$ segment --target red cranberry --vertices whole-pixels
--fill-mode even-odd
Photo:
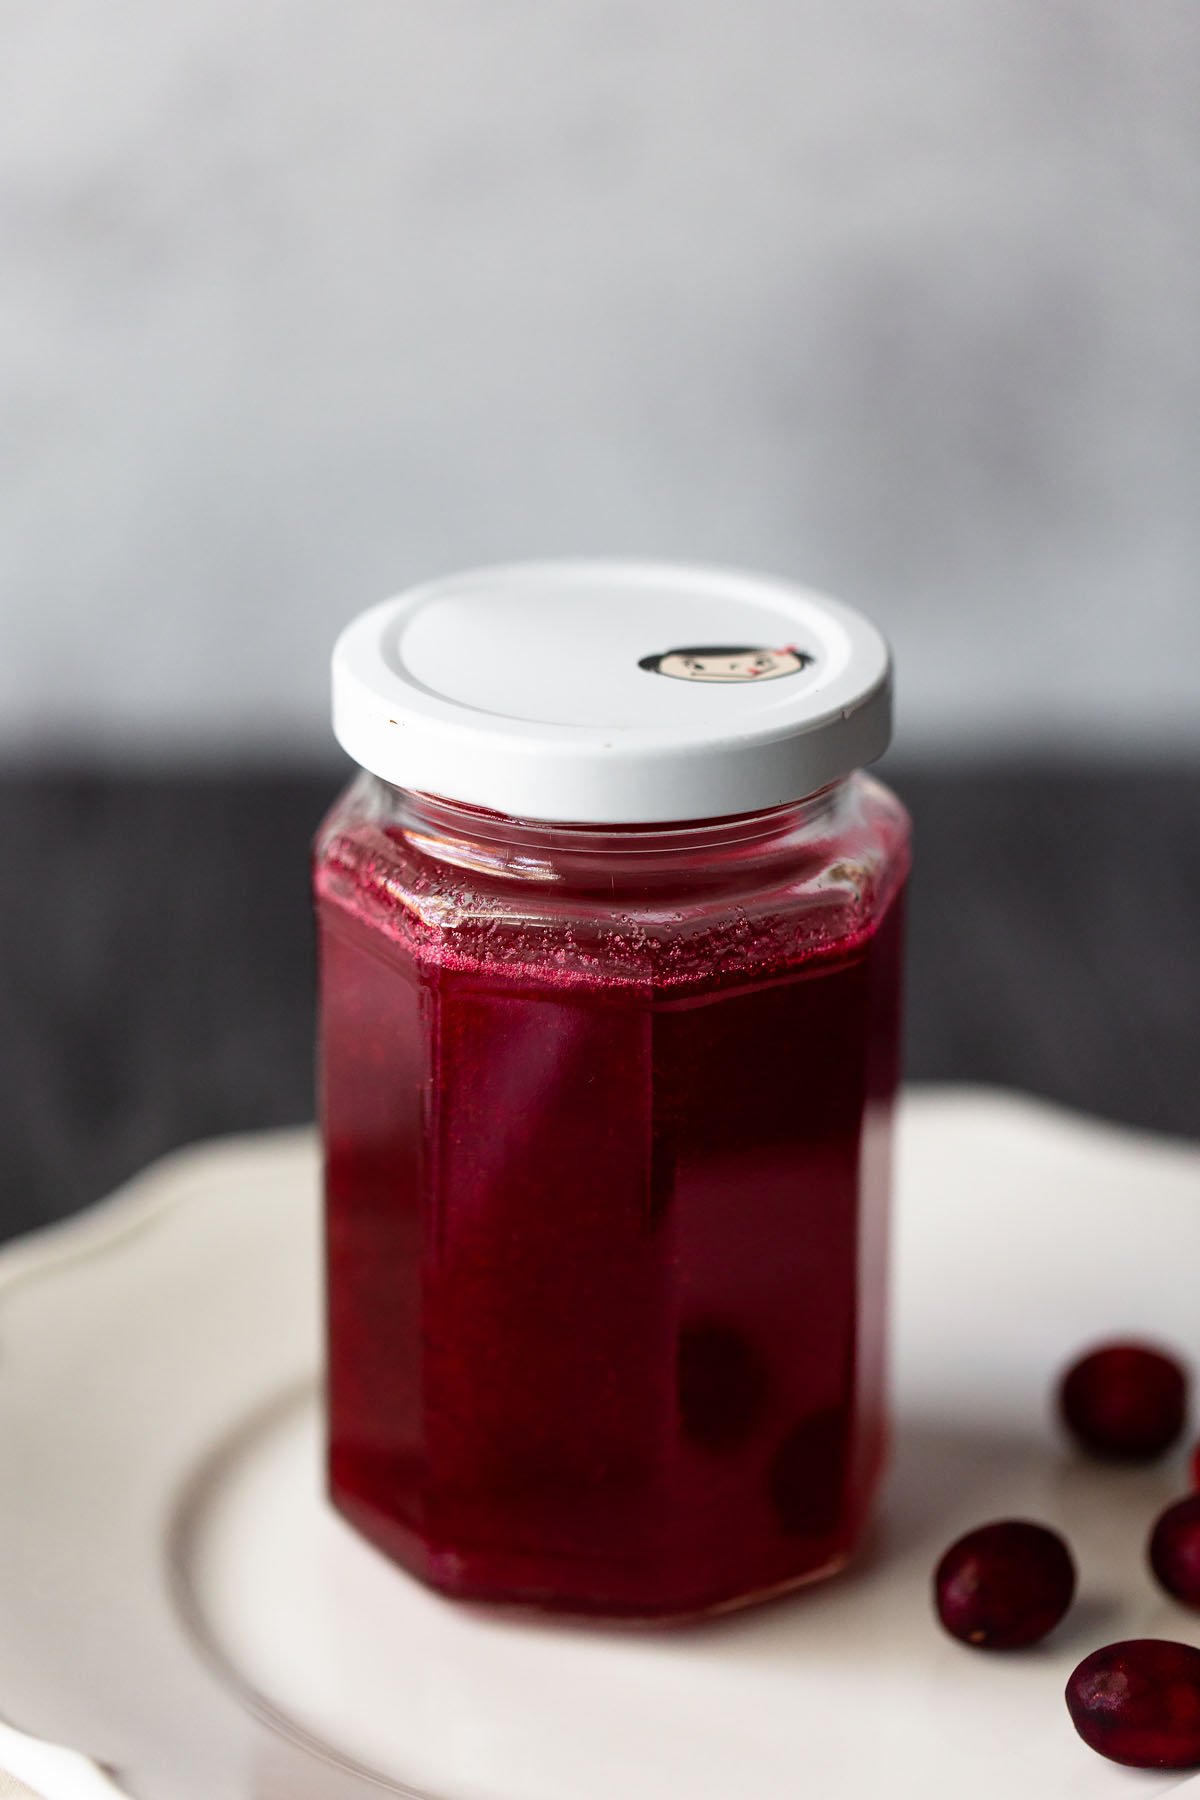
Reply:
[[[715,1320],[691,1322],[681,1329],[678,1348],[678,1400],[683,1436],[698,1447],[717,1453],[738,1449],[752,1433],[762,1411],[768,1385],[763,1363],[752,1341],[735,1327]]]
[[[967,1534],[946,1550],[935,1574],[935,1603],[940,1620],[950,1634],[975,1647],[1002,1649],[1022,1647],[1040,1640],[1060,1621],[1070,1606],[1075,1586],[1075,1568],[1065,1541],[1054,1531],[1029,1521],[1013,1520],[988,1524]]]
[[[1190,1464],[1191,1484],[1193,1488],[1200,1490],[1200,1441],[1193,1450]]]
[[[1079,1664],[1067,1682],[1066,1701],[1074,1727],[1087,1745],[1114,1762],[1136,1767],[1178,1769],[1200,1766],[1200,1650],[1191,1646],[1158,1639],[1138,1639],[1111,1644],[1092,1653]]]
[[[801,1419],[782,1441],[769,1467],[769,1490],[779,1527],[788,1536],[822,1538],[835,1531],[844,1514],[846,1481],[849,1464],[848,1430],[851,1417],[843,1404],[824,1408]]]
[[[1188,1605],[1200,1609],[1200,1494],[1194,1494],[1168,1507],[1160,1516],[1151,1535],[1148,1551],[1151,1568],[1163,1589]]]
[[[1075,1363],[1067,1372],[1060,1389],[1060,1405],[1064,1421],[1081,1444],[1094,1454],[1111,1460],[1144,1461],[1160,1455],[1178,1437],[1184,1425],[1187,1395],[1187,1377],[1176,1360],[1147,1346],[1134,1343],[1115,1343],[1101,1346]]]

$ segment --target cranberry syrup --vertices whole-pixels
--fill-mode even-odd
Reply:
[[[615,1616],[686,1617],[768,1594],[839,1566],[858,1535],[883,1458],[882,1336],[890,1109],[894,1093],[906,819],[887,791],[858,775],[823,800],[726,826],[724,845],[688,848],[687,832],[627,833],[629,879],[614,893],[613,862],[561,848],[593,834],[515,825],[360,780],[327,821],[318,845],[323,1117],[327,1155],[331,1492],[338,1508],[392,1557],[447,1593]]]

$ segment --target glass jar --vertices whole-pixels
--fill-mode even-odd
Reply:
[[[686,1618],[765,1596],[839,1568],[859,1535],[882,1464],[884,1289],[890,1119],[897,1074],[898,994],[908,826],[900,803],[864,773],[822,766],[816,744],[833,711],[861,748],[886,739],[888,662],[880,639],[848,610],[780,584],[652,565],[535,565],[438,583],[360,619],[340,643],[339,736],[367,764],[324,823],[314,857],[321,972],[321,1093],[327,1176],[330,1483],[338,1509],[398,1562],[446,1593],[610,1616]],[[531,661],[568,721],[538,719],[572,769],[536,767],[553,750],[484,699],[519,705]],[[614,694],[628,686],[652,723],[618,770],[603,755],[624,728]],[[714,816],[669,815],[718,772],[728,792],[764,801]],[[837,649],[848,628],[860,704],[848,706],[837,685]],[[708,774],[653,764],[684,732]],[[443,705],[476,748],[478,767],[446,750]],[[582,632],[599,672],[567,694]],[[564,781],[574,796],[571,823],[545,817],[539,779],[560,807]],[[781,705],[795,761],[778,774]],[[698,703],[681,728],[675,690]]]

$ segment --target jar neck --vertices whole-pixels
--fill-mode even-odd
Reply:
[[[413,851],[445,864],[508,879],[613,888],[687,876],[693,881],[708,871],[717,877],[733,868],[788,858],[827,839],[835,828],[852,775],[787,805],[721,819],[647,824],[587,824],[521,820],[433,795],[394,787],[370,776],[383,794],[389,834],[400,837]]]

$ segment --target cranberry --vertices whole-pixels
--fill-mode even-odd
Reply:
[[[1077,1732],[1090,1747],[1114,1762],[1136,1767],[1178,1769],[1200,1766],[1200,1650],[1191,1646],[1158,1639],[1137,1639],[1105,1646],[1085,1658],[1072,1673],[1066,1688],[1066,1703]]]
[[[935,1604],[942,1623],[950,1634],[975,1647],[1005,1649],[1027,1646],[1041,1639],[1060,1621],[1070,1606],[1075,1586],[1075,1568],[1067,1545],[1057,1533],[1033,1522],[1011,1520],[984,1525],[961,1538],[944,1553],[935,1574]]]
[[[718,1453],[738,1449],[752,1433],[763,1407],[768,1385],[764,1365],[752,1341],[736,1328],[718,1321],[696,1321],[681,1328],[678,1351],[678,1397],[683,1436],[700,1448]]]
[[[841,1405],[824,1408],[801,1419],[784,1438],[772,1460],[769,1471],[769,1489],[778,1525],[787,1536],[821,1538],[835,1532],[843,1511],[849,1462],[849,1419]]]
[[[1194,1489],[1200,1490],[1200,1442],[1198,1442],[1193,1450],[1190,1465],[1191,1483]]]
[[[1165,1590],[1188,1605],[1200,1609],[1200,1494],[1194,1494],[1168,1507],[1160,1516],[1150,1538],[1148,1553],[1152,1571]]]
[[[1066,1374],[1059,1393],[1063,1419],[1080,1443],[1092,1453],[1111,1460],[1144,1461],[1162,1454],[1179,1435],[1184,1425],[1188,1379],[1176,1360],[1141,1343],[1113,1343],[1099,1347],[1075,1363]]]

